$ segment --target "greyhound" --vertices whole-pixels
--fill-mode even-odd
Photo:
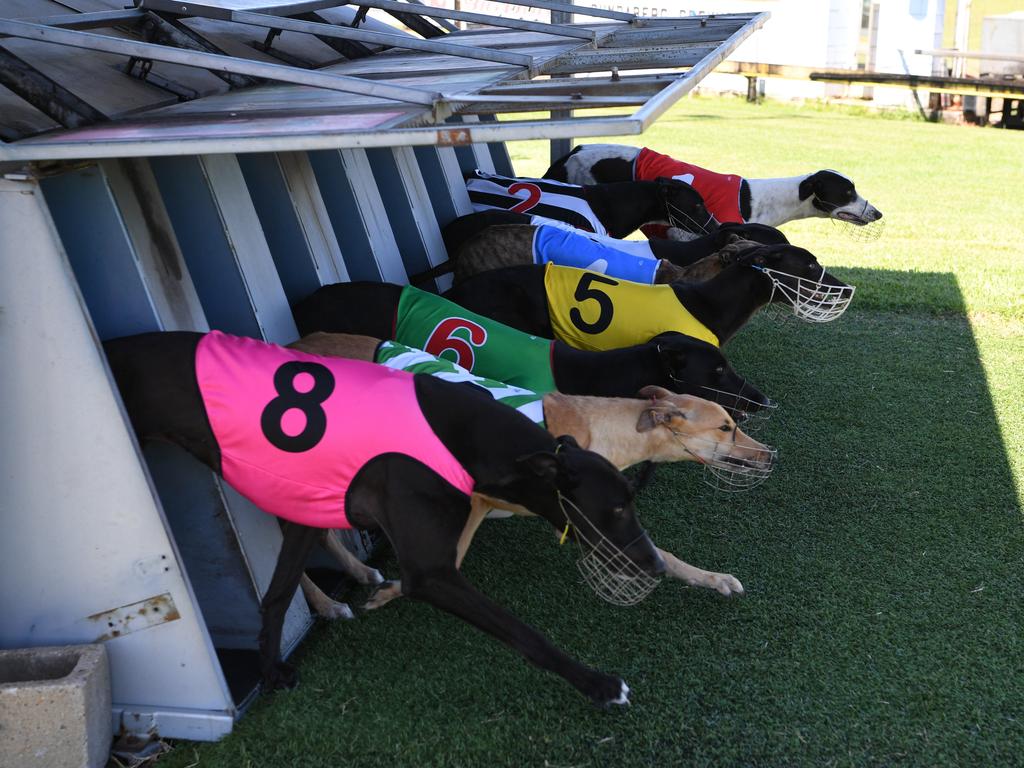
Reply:
[[[775,451],[743,433],[720,406],[702,398],[676,394],[658,386],[643,387],[636,398],[606,398],[551,393],[529,397],[528,391],[477,377],[456,364],[396,343],[359,335],[314,333],[288,346],[312,354],[371,361],[413,372],[427,372],[451,381],[475,381],[498,400],[518,409],[554,434],[570,434],[581,446],[600,453],[621,470],[642,462],[696,461],[712,469],[723,477],[753,478],[757,483],[766,479],[774,467]],[[658,552],[667,566],[666,574],[691,586],[713,589],[726,596],[743,594],[742,584],[732,575],[701,570],[658,548]],[[457,561],[460,565],[474,533],[488,511],[488,504],[475,505],[459,542]],[[339,561],[345,571],[356,577],[367,567],[345,550]],[[387,589],[377,590],[366,606],[375,609],[397,595],[394,581]],[[303,584],[308,599],[317,608],[331,603],[311,582]],[[498,503],[493,506],[522,514],[522,509]]]
[[[628,704],[629,688],[621,678],[586,667],[473,588],[456,567],[457,544],[469,516],[472,494],[482,494],[529,509],[581,543],[580,569],[594,590],[610,602],[636,602],[651,591],[666,568],[635,516],[633,485],[605,458],[579,447],[571,437],[555,437],[474,387],[396,371],[360,361],[320,357],[219,333],[169,332],[127,337],[106,342],[107,359],[140,442],[156,438],[181,446],[270,513],[285,518],[282,547],[271,583],[261,603],[260,662],[265,688],[292,687],[296,681],[295,670],[280,659],[283,617],[300,581],[306,557],[325,528],[352,527],[383,530],[398,556],[403,593],[453,614],[511,646],[533,664],[562,677],[597,705]]]
[[[555,390],[568,394],[631,398],[642,387],[654,384],[678,393],[703,396],[720,404],[736,419],[774,406],[771,400],[739,375],[715,346],[673,332],[631,347],[600,352],[581,351],[563,343],[520,333],[487,319],[487,313],[474,313],[429,295],[439,305],[422,328],[401,321],[403,301],[417,290],[409,286],[371,282],[338,283],[321,287],[293,308],[298,331],[304,335],[318,331],[359,334],[398,341],[438,355],[449,349],[457,357],[456,362],[476,374],[544,393]],[[505,346],[488,356],[490,344],[506,339]]]
[[[467,190],[475,210],[499,209],[520,213],[528,213],[562,221],[575,227],[616,238],[623,238],[646,224],[660,224],[703,235],[718,229],[718,223],[708,211],[699,193],[691,185],[668,178],[638,182],[630,180],[617,183],[579,186],[535,179],[506,177],[475,171],[467,175]],[[517,196],[518,192],[526,192],[526,200]]]
[[[851,302],[855,288],[826,272],[809,251],[789,245],[754,247],[742,252],[718,276],[704,283],[663,286],[636,285],[594,273],[549,265],[512,267],[477,274],[447,292],[444,296],[469,309],[531,334],[554,337],[580,349],[598,350],[638,343],[666,332],[680,332],[719,346],[727,343],[758,309],[774,301],[791,306],[796,316],[811,322],[824,322],[838,318]]]
[[[751,222],[777,227],[789,221],[812,217],[834,218],[858,226],[865,226],[881,219],[883,214],[858,193],[852,180],[831,169],[790,177],[753,179],[715,173],[644,148],[612,144],[579,145],[550,167],[543,177],[580,185],[631,181],[662,177],[671,177],[691,184],[703,195],[707,207],[719,222]]]
[[[494,223],[478,229],[449,250],[450,260],[425,272],[412,276],[410,282],[415,285],[454,271],[454,282],[458,283],[480,272],[511,266],[551,263],[587,269],[621,279],[650,284],[663,284],[677,282],[702,282],[715,276],[742,250],[757,245],[757,241],[744,239],[740,231],[761,225],[738,225],[734,231],[723,228],[716,233],[689,241],[680,241],[660,239],[629,241],[598,237],[557,222],[540,220],[544,223]],[[487,216],[530,219],[524,215],[501,211],[471,214],[462,219]],[[787,242],[780,231],[770,228],[762,228],[777,234],[781,243]],[[655,251],[666,254],[664,258],[653,256]]]

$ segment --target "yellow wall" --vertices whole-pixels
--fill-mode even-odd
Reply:
[[[968,50],[974,52],[979,51],[981,46],[982,22],[986,16],[999,15],[1017,11],[1024,11],[1024,0],[972,0],[970,7],[970,23],[968,43]],[[956,20],[958,4],[957,0],[946,0],[946,8],[944,38],[944,46],[950,48],[954,47]],[[979,71],[979,61],[967,61],[967,72],[976,75]]]

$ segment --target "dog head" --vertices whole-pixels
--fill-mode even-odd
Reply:
[[[661,431],[661,437],[654,461],[696,461],[722,469],[727,469],[741,472],[745,469],[761,472],[772,469],[775,459],[775,451],[745,434],[721,406],[704,398],[677,394],[658,386],[646,386],[638,392],[638,396],[649,399],[651,404],[642,410],[636,428],[638,432]]]
[[[853,181],[838,172],[830,170],[823,170],[812,174],[799,183],[799,200],[804,201],[809,199],[818,216],[835,218],[860,226],[864,226],[882,218],[882,213],[857,192]]]
[[[734,418],[743,420],[747,414],[774,407],[774,403],[754,386],[735,371],[718,348],[710,344],[678,333],[672,332],[661,334],[653,339],[660,361],[663,374],[662,386],[674,392],[708,398],[724,407]]]
[[[655,181],[658,186],[659,195],[665,206],[667,219],[670,226],[699,235],[708,234],[719,230],[720,224],[706,207],[703,198],[695,188],[677,179],[660,178]]]
[[[826,271],[813,254],[802,248],[790,245],[774,245],[751,248],[736,256],[736,263],[752,267],[763,274],[766,280],[765,289],[771,291],[769,302],[791,305],[796,316],[810,322],[826,322],[838,318],[846,309],[852,300],[855,288]]]
[[[531,510],[545,517],[559,533],[566,531],[584,546],[594,549],[599,539],[604,538],[645,574],[656,577],[664,574],[665,565],[637,518],[634,501],[635,489],[626,477],[606,459],[598,454],[580,447],[570,435],[556,438],[557,446],[553,452],[543,451],[522,456],[516,461],[532,480],[543,487],[544,502],[529,506]]]

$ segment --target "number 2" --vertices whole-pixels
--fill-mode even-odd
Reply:
[[[283,364],[274,372],[273,384],[278,396],[268,403],[261,414],[261,429],[267,440],[278,449],[292,453],[305,452],[315,447],[324,437],[327,427],[327,417],[321,405],[335,390],[335,377],[325,365],[311,362],[292,361]],[[282,424],[285,413],[295,408],[304,414],[306,422],[301,432],[293,436],[284,432]],[[295,389],[295,378],[304,372],[313,378],[313,386],[308,392],[300,392]]]
[[[515,195],[520,191],[527,191],[527,198],[521,202],[514,205],[509,210],[519,213],[524,213],[535,207],[540,201],[542,194],[541,190],[537,185],[523,182],[518,182],[509,186],[508,190],[510,194]]]
[[[582,332],[595,335],[603,332],[609,327],[613,319],[614,307],[612,300],[607,294],[598,289],[590,287],[593,283],[599,283],[612,286],[620,285],[618,281],[593,273],[585,273],[580,279],[573,297],[579,302],[590,300],[595,300],[598,304],[600,311],[596,320],[592,323],[588,323],[584,320],[580,311],[576,306],[569,311],[569,317],[574,326]]]

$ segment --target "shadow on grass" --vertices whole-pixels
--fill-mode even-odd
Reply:
[[[350,623],[321,626],[298,654],[303,681],[297,691],[265,697],[223,743],[198,748],[202,766],[243,766],[256,755],[265,765],[445,766],[776,765],[1012,764],[1024,746],[1019,675],[1024,617],[1024,546],[1017,498],[974,338],[964,318],[869,312],[859,307],[826,326],[756,320],[729,347],[730,358],[783,406],[760,436],[780,447],[781,467],[766,485],[747,495],[717,496],[701,484],[696,466],[665,466],[641,500],[643,518],[659,545],[702,567],[733,572],[749,591],[738,601],[668,582],[633,610],[606,606],[577,583],[569,548],[559,549],[549,528],[537,520],[493,521],[484,525],[465,563],[467,578],[570,653],[602,669],[622,674],[634,690],[632,707],[597,712],[561,680],[536,671],[496,643],[452,618],[404,599]],[[952,276],[902,274],[908,293],[922,283],[955,292]],[[166,761],[172,768],[194,762],[190,747]],[[382,568],[395,578],[395,562],[387,558]]]

